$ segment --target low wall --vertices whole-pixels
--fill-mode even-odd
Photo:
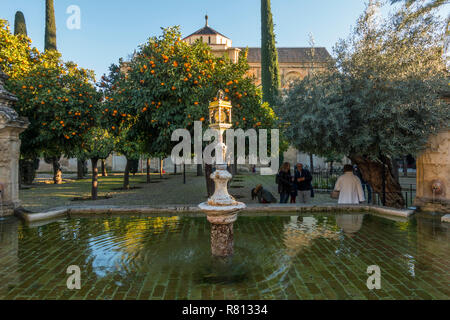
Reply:
[[[205,214],[196,206],[169,206],[153,207],[137,206],[133,207],[103,206],[98,206],[94,207],[77,207],[57,209],[41,213],[30,213],[18,212],[16,215],[25,222],[30,223],[67,217],[82,216],[109,215],[114,214],[114,215],[159,214]],[[407,218],[414,214],[414,210],[402,210],[377,206],[357,205],[337,205],[333,204],[323,205],[301,205],[289,204],[283,205],[279,204],[265,205],[255,204],[257,205],[250,205],[240,213],[266,213],[271,214],[293,212],[299,213],[306,212],[371,212],[382,215]]]

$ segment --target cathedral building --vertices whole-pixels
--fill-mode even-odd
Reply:
[[[295,80],[304,78],[310,71],[323,69],[328,61],[332,58],[325,47],[314,48],[308,47],[281,47],[276,49],[278,50],[278,57],[281,85],[284,88],[288,88],[290,83]],[[238,62],[240,52],[248,49],[247,59],[250,67],[249,75],[254,76],[257,85],[261,85],[261,48],[253,47],[246,48],[244,47],[233,47],[231,39],[210,27],[208,23],[208,16],[205,17],[206,22],[204,27],[191,34],[182,40],[188,43],[193,43],[198,40],[205,42],[211,47],[212,53],[216,56],[228,56],[234,63]]]
[[[278,55],[278,60],[281,85],[282,89],[287,89],[293,81],[305,78],[310,72],[322,70],[332,58],[326,48],[322,47],[277,47]],[[235,63],[238,61],[240,53],[248,49],[247,58],[250,68],[248,75],[254,77],[256,85],[261,86],[261,48],[257,47],[233,47],[231,39],[210,27],[208,23],[208,16],[205,16],[205,26],[193,33],[183,39],[187,43],[191,44],[198,40],[205,42],[210,46],[213,54],[218,57],[227,56]],[[311,156],[303,153],[291,146],[283,155],[285,161],[288,161],[292,164],[299,162],[303,163],[307,165],[311,163]],[[313,155],[313,160],[315,167],[326,167],[325,159]]]

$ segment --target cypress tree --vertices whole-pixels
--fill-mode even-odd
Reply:
[[[45,38],[45,51],[50,50],[57,50],[56,39],[56,25],[55,21],[54,2],[53,0],[46,0],[46,17]]]
[[[21,34],[27,36],[27,31],[25,19],[24,15],[21,11],[17,11],[15,15],[15,16],[14,35],[18,35]]]
[[[272,13],[271,12],[270,0],[261,0],[261,32],[262,36],[261,55],[261,71],[263,95],[263,101],[268,103],[273,106],[277,101],[278,92],[280,85],[280,81],[278,61],[278,55],[276,47]]]

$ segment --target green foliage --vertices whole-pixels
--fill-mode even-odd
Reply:
[[[45,38],[45,51],[50,50],[57,50],[56,33],[55,11],[54,8],[54,0],[46,0],[46,15]]]
[[[41,57],[43,62],[34,66],[26,76],[10,80],[7,85],[19,100],[15,107],[18,113],[22,116],[28,117],[31,125],[21,135],[21,153],[26,157],[33,158],[43,152],[49,157],[63,155],[72,156],[76,148],[82,141],[81,137],[90,127],[95,127],[98,120],[96,109],[99,101],[98,93],[92,83],[94,75],[92,71],[79,68],[73,63],[63,63],[57,51],[50,51]]]
[[[448,4],[448,0],[391,0],[392,4],[396,3],[403,2],[407,8],[414,8],[410,12],[409,17],[406,18],[405,21],[408,21],[416,19],[419,17],[445,5]],[[450,20],[447,20],[447,27],[450,22]]]
[[[218,90],[223,89],[226,93],[225,100],[231,101],[234,107],[233,121],[235,125],[244,128],[272,127],[275,115],[269,105],[261,105],[261,94],[251,79],[245,75],[249,68],[244,52],[239,62],[235,64],[225,57],[215,58],[208,46],[200,41],[190,45],[181,41],[179,27],[164,29],[161,37],[151,37],[145,45],[141,45],[128,64],[121,63],[122,73],[119,66],[112,65],[109,76],[104,76],[101,84],[109,106],[104,110],[108,115],[117,119],[114,129],[123,142],[118,146],[123,154],[136,150],[142,153],[164,157],[170,154],[175,143],[170,140],[174,129],[183,128],[193,131],[194,121],[207,121],[209,102],[215,99]]]
[[[77,158],[82,159],[107,159],[114,149],[115,145],[115,139],[111,132],[106,129],[96,126],[88,129],[82,136],[83,142],[77,147],[79,148],[76,154]]]
[[[262,16],[261,27],[262,40],[261,49],[261,71],[263,94],[263,100],[273,106],[277,104],[278,92],[280,85],[280,79],[278,61],[278,55],[276,47],[273,20],[270,4],[270,0],[261,0],[261,18]]]
[[[349,156],[360,155],[378,157],[381,153],[387,155],[416,154],[424,147],[429,136],[448,126],[450,115],[449,105],[441,99],[441,92],[447,88],[445,62],[442,56],[443,30],[441,23],[429,13],[414,20],[404,20],[411,15],[411,8],[403,7],[380,26],[371,24],[373,12],[368,10],[359,20],[353,33],[347,41],[342,40],[335,46],[336,64],[331,66],[324,72],[306,78],[295,85],[278,111],[285,128],[285,134],[296,147],[307,152],[324,155],[330,152]]]
[[[30,72],[30,71],[34,66],[42,61],[42,56],[36,48],[31,49],[31,40],[25,35],[21,34],[15,35],[11,34],[10,28],[8,22],[5,20],[0,19],[0,67],[12,80],[23,76]]]
[[[27,36],[27,31],[25,19],[24,15],[21,11],[17,11],[15,16],[14,35],[18,35],[20,34],[26,36]]]

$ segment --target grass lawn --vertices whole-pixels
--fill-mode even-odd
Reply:
[[[90,195],[91,182],[90,178],[79,180],[67,179],[63,185],[48,184],[43,181],[47,178],[38,177],[37,182],[29,189],[20,190],[20,198],[24,208],[34,212],[38,212],[53,208],[68,206],[88,206],[99,205],[122,206],[145,205],[149,206],[166,205],[196,205],[207,200],[205,181],[205,177],[198,177],[192,173],[187,173],[187,183],[183,185],[183,178],[182,174],[174,175],[165,175],[161,180],[159,174],[152,174],[151,180],[155,183],[146,184],[146,174],[138,174],[130,177],[130,186],[139,188],[125,191],[115,189],[122,188],[123,174],[111,174],[107,177],[99,177],[99,196],[109,195],[113,198],[93,201],[72,201],[77,197],[86,197]],[[243,174],[235,177],[230,186],[229,192],[239,200],[248,204],[257,202],[251,200],[251,189],[260,184],[273,193],[275,197],[279,198],[274,176],[261,176],[257,174]],[[335,202],[328,194],[317,194],[311,202],[315,204]]]

